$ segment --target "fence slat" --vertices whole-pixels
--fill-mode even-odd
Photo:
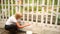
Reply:
[[[0,14],[0,18],[1,20],[2,13]],[[2,6],[2,0],[1,1],[1,8]],[[2,7],[1,10],[2,12]]]
[[[49,5],[48,7],[49,3],[49,0],[47,0],[47,4],[46,8],[47,6],[46,12],[47,10],[46,19],[46,25],[48,21],[48,9]]]
[[[10,1],[8,0],[8,17],[10,17]]]
[[[32,6],[32,18],[31,19],[33,23],[33,18],[34,8],[33,7],[35,6]],[[34,0],[32,0],[32,5],[34,5]]]
[[[19,0],[18,2],[19,8],[19,12],[21,12],[21,6],[20,2],[22,2],[22,0]]]
[[[27,21],[29,21],[29,0],[28,1],[28,3],[27,8],[28,6],[27,11]]]
[[[7,10],[6,6],[7,8],[6,1],[6,0],[5,1],[5,12],[4,10],[5,14],[4,19],[7,20]]]
[[[55,25],[57,25],[58,21],[58,15],[59,11],[58,13],[59,9],[59,6],[58,8],[59,4],[60,1],[58,0],[57,9],[57,10],[56,14],[57,12],[56,16],[56,20]]]
[[[1,1],[2,7],[2,15],[3,15],[3,4],[3,0],[1,0],[2,2]],[[5,19],[3,17],[5,16],[3,16],[2,17],[2,21]]]
[[[36,25],[38,22],[38,13],[37,15],[38,11],[38,1],[40,0],[37,0],[37,4],[36,7],[37,5],[36,14]]]
[[[11,0],[11,10],[12,12],[11,12],[13,16],[13,1],[14,0]]]
[[[52,0],[53,2],[52,1],[52,6],[51,17],[50,24],[52,24],[53,16],[53,11],[54,13],[53,9],[54,11],[54,0]]]
[[[42,12],[41,19],[41,23],[45,22],[44,21],[44,16],[43,18],[44,14],[44,10],[45,0],[42,0]]]
[[[25,21],[25,6],[24,3],[25,5],[25,0],[23,2],[23,21]]]
[[[18,10],[18,2],[17,1],[19,0],[15,0],[15,5],[16,9],[15,7],[17,13]]]

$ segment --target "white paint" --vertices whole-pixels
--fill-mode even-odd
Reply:
[[[32,34],[32,31],[27,31],[26,34]]]

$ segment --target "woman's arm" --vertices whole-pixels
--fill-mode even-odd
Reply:
[[[21,25],[17,22],[16,24],[18,28],[23,28],[30,25],[30,24]]]

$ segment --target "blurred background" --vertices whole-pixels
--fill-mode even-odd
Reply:
[[[60,32],[60,0],[0,0],[0,28],[4,28],[5,23],[9,17],[13,15],[17,12],[19,12],[23,14],[23,17],[21,19],[22,21],[31,23],[32,25],[28,28],[29,27],[22,28],[24,29],[22,30],[31,31],[37,34],[59,34]]]

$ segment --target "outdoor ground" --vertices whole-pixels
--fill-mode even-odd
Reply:
[[[45,30],[39,33],[40,34],[60,34],[60,32],[53,31]],[[0,34],[9,34],[9,32],[1,28],[0,29]],[[19,32],[16,34],[26,34],[26,32]],[[32,33],[35,34],[37,33]]]
[[[41,30],[41,26],[39,26],[41,24],[36,25],[38,26],[35,25],[33,25],[32,32],[33,30],[34,34],[60,34],[60,29],[59,27],[59,31],[54,30],[56,29],[50,29],[52,28],[48,29],[49,28],[45,29],[44,29],[43,25]],[[0,23],[0,34],[8,34],[8,32],[4,29],[3,28],[4,25],[1,21]],[[16,33],[19,34],[27,34],[23,32],[18,32],[20,33]],[[46,27],[48,27],[47,25]]]
[[[9,34],[9,32],[4,29],[1,28],[0,30],[0,34]],[[16,34],[25,34],[25,32],[19,32]]]
[[[4,29],[0,28],[0,34],[9,34],[9,32]],[[18,34],[26,34],[26,32],[21,32],[23,31],[16,33]],[[35,34],[34,32],[33,34]]]

